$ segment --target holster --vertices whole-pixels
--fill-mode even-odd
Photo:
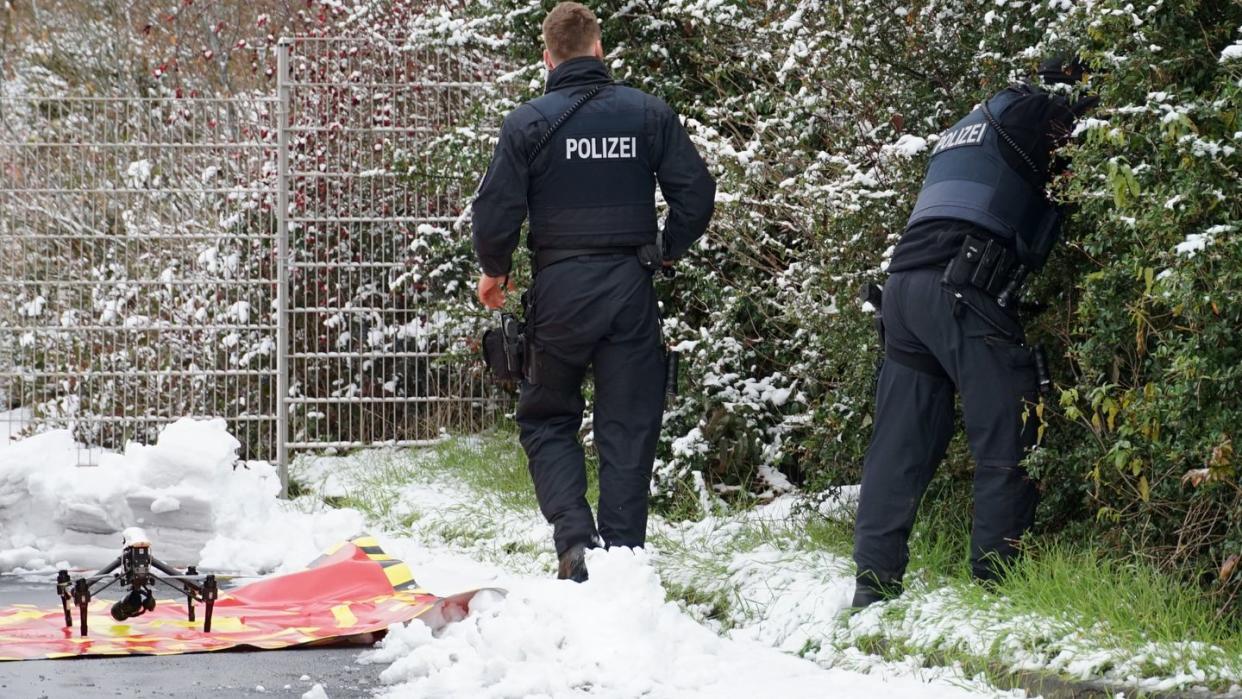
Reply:
[[[500,384],[512,384],[521,382],[527,375],[528,356],[525,326],[512,313],[502,313],[498,327],[488,329],[483,336],[481,346],[484,361],[491,372],[493,381]]]
[[[640,263],[647,271],[656,272],[663,268],[663,255],[659,244],[654,243],[642,246],[637,249],[637,256]]]
[[[1027,268],[1018,261],[1017,255],[1007,246],[996,240],[967,236],[957,254],[946,266],[942,280],[947,285],[960,288],[968,286],[980,289],[997,300],[1001,306],[1005,306],[1018,296],[1027,274]]]

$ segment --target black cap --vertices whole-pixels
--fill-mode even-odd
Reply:
[[[1046,58],[1039,66],[1038,73],[1044,83],[1049,85],[1056,84],[1076,84],[1081,82],[1087,67],[1078,55],[1062,54],[1056,54]]]

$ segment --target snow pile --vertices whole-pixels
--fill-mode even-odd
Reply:
[[[394,628],[379,649],[365,654],[362,661],[393,663],[380,676],[387,683],[402,683],[391,689],[394,696],[580,696],[583,692],[601,696],[696,697],[821,697],[829,689],[841,696],[902,697],[933,696],[971,696],[968,692],[941,686],[933,688],[913,678],[885,678],[829,669],[752,641],[724,638],[695,622],[670,601],[645,552],[617,549],[589,553],[592,581],[581,585],[544,578],[507,580],[508,597],[482,592],[466,620],[448,627],[436,638],[423,623]]]
[[[361,515],[351,510],[334,510],[311,514],[296,511],[291,504],[278,500],[279,478],[272,465],[262,462],[238,463],[236,455],[240,443],[227,432],[224,420],[200,421],[183,419],[164,428],[155,445],[128,444],[123,453],[101,453],[93,459],[97,466],[78,466],[81,447],[65,429],[33,436],[0,450],[0,570],[43,570],[59,566],[96,567],[116,557],[125,527],[140,526],[152,536],[157,556],[171,562],[247,573],[301,568],[327,546],[364,529]]]

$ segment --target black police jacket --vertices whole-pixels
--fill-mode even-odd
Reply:
[[[473,243],[484,273],[493,276],[508,275],[524,219],[531,218],[527,244],[530,249],[636,247],[656,242],[658,226],[654,192],[657,183],[669,207],[664,226],[665,260],[680,258],[705,231],[714,208],[715,182],[673,110],[661,100],[636,89],[615,84],[601,60],[585,56],[564,62],[550,73],[545,95],[522,105],[505,118],[493,157],[473,202]],[[569,118],[529,165],[529,156],[551,126],[580,96],[599,85],[606,86]]]
[[[923,186],[889,269],[895,271],[941,263],[953,257],[967,235],[982,233],[1007,245],[1029,269],[1041,268],[1060,232],[1060,212],[1044,191],[1052,168],[1051,152],[1067,138],[1075,116],[1064,98],[1025,84],[1004,89],[941,134],[932,152]]]

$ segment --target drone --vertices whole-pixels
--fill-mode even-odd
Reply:
[[[185,596],[188,621],[195,622],[195,602],[205,604],[203,631],[210,634],[214,606],[219,592],[217,577],[212,574],[200,575],[194,566],[187,567],[185,575],[151,555],[151,541],[141,529],[132,527],[122,533],[123,546],[121,556],[91,576],[73,579],[67,569],[58,571],[56,585],[64,611],[66,628],[73,628],[73,617],[70,607],[71,602],[79,611],[81,637],[88,636],[88,607],[93,597],[116,584],[130,591],[111,607],[111,616],[119,622],[155,610],[156,602],[152,589],[157,584],[162,584]]]

